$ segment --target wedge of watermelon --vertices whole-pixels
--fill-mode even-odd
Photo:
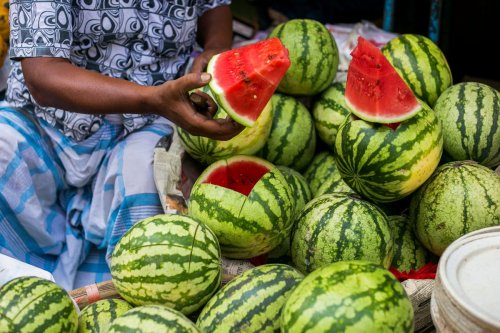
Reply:
[[[209,85],[217,101],[236,122],[248,127],[252,126],[270,99],[290,66],[288,51],[279,39],[275,37],[218,54],[211,59],[206,70],[213,76]]]
[[[422,109],[420,103],[410,88],[399,75],[380,50],[374,45],[362,37],[359,37],[357,46],[351,53],[352,59],[349,66],[348,71],[345,93],[346,104],[356,116],[366,121],[378,123],[391,124],[398,123],[410,118]]]

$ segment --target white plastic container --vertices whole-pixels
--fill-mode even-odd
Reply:
[[[467,234],[455,241],[448,247],[440,258],[435,285],[431,299],[431,313],[434,324],[438,332],[447,333],[500,332],[500,227],[490,227]]]

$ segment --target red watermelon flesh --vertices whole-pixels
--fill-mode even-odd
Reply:
[[[346,103],[354,114],[365,121],[388,124],[400,122],[410,118],[418,112],[421,108],[420,103],[410,88],[399,75],[380,50],[374,45],[362,37],[359,37],[357,46],[351,53],[352,59],[349,66],[348,71],[345,93],[345,97]]]
[[[252,161],[242,160],[227,164],[223,164],[212,171],[202,183],[206,183],[221,186],[238,192],[244,195],[248,196],[254,186],[270,169],[266,166]]]
[[[290,66],[288,51],[277,37],[220,53],[213,57],[209,63],[207,71],[213,75],[209,85],[218,102],[232,119],[245,126],[252,126],[270,100],[281,80]]]

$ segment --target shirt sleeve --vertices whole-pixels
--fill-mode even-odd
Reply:
[[[72,31],[71,0],[11,0],[9,9],[10,29],[10,44],[9,57],[13,59],[25,57],[60,57],[69,59],[70,55],[70,48],[72,41]]]
[[[205,12],[216,7],[223,5],[229,5],[231,4],[231,0],[197,0],[197,10],[198,16],[202,16]]]

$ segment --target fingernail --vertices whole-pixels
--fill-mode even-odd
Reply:
[[[201,79],[203,82],[207,82],[210,81],[211,77],[212,76],[208,73],[202,73],[201,75]]]

